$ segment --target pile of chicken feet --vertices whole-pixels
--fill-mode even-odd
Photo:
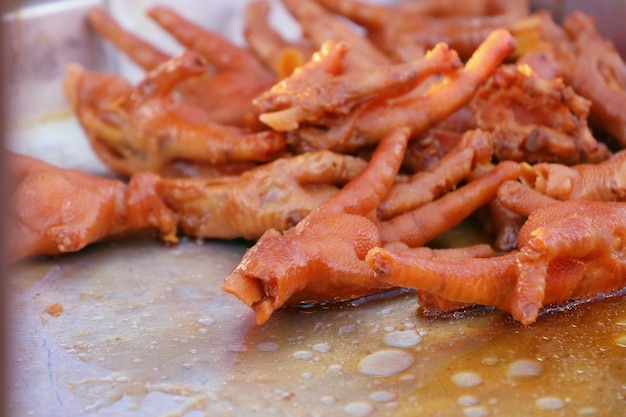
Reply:
[[[93,242],[138,233],[155,233],[168,243],[182,236],[256,241],[221,286],[253,309],[260,325],[284,304],[347,300],[400,287],[416,289],[421,308],[431,311],[449,311],[475,305],[495,306],[525,325],[533,324],[543,307],[615,292],[626,286],[626,156],[626,92],[626,66],[610,42],[599,35],[590,16],[575,11],[557,25],[547,11],[530,12],[527,1],[479,0],[474,2],[425,0],[380,7],[351,0],[282,0],[282,4],[302,26],[302,39],[289,41],[269,24],[270,5],[262,0],[250,1],[244,18],[246,45],[240,46],[160,5],[146,13],[184,46],[185,52],[172,57],[123,27],[102,8],[93,8],[88,19],[93,28],[147,71],[144,79],[134,86],[119,75],[91,71],[73,62],[62,87],[97,156],[121,178],[105,179],[12,154],[11,262],[35,255],[54,255],[78,250]],[[470,218],[480,220],[491,241],[468,247],[436,248],[431,241]]]

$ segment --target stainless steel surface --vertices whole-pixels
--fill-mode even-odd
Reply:
[[[623,414],[626,404],[626,297],[616,297],[542,315],[538,323],[526,329],[501,313],[490,310],[436,319],[416,316],[416,297],[410,293],[363,304],[278,311],[266,325],[255,326],[253,313],[235,298],[221,291],[219,285],[247,248],[244,242],[184,241],[170,248],[150,239],[100,243],[77,253],[50,259],[29,260],[13,266],[7,279],[10,350],[7,355],[10,375],[8,399],[12,416],[157,416],[161,417],[238,416],[497,416],[502,415],[565,416],[578,415],[611,416]],[[36,12],[10,15],[16,38],[11,39],[15,62],[10,101],[17,105],[10,133],[10,148],[56,163],[100,175],[112,175],[95,159],[79,126],[66,110],[60,87],[65,63],[73,58],[97,69],[113,68],[133,78],[138,73],[120,57],[106,58],[110,52],[84,28],[82,21],[87,3],[61,2],[78,8],[65,10],[63,41],[48,44],[62,50],[43,51],[36,39],[48,39],[59,27],[59,15],[52,24]],[[212,12],[214,6],[241,9],[244,0],[210,3],[190,0],[176,4],[189,16],[210,21],[212,28],[236,34],[238,25],[234,14]],[[151,2],[110,1],[113,11],[169,47],[167,38],[136,16]],[[72,45],[78,40],[96,46]],[[47,98],[54,94],[61,96],[59,101]]]

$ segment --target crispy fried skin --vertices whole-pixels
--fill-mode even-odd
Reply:
[[[388,285],[374,285],[376,277],[363,261],[368,249],[381,244],[376,221],[376,209],[395,177],[405,152],[409,129],[399,128],[390,132],[381,142],[368,165],[358,176],[294,227],[282,233],[270,228],[246,254],[223,283],[222,289],[235,295],[255,310],[257,323],[264,323],[274,311],[286,303],[307,300],[335,300],[348,299],[384,290]]]
[[[217,167],[238,164],[244,169],[250,168],[251,163],[262,162],[276,158],[284,151],[285,139],[282,134],[272,131],[250,132],[241,128],[217,124],[209,121],[203,109],[179,100],[173,90],[180,81],[206,73],[204,62],[195,52],[187,51],[153,70],[135,88],[117,75],[90,72],[75,64],[70,65],[64,87],[67,96],[95,151],[103,162],[118,173],[125,175],[145,171],[150,171],[165,174],[171,171],[173,165],[182,160]]]
[[[110,237],[117,237],[143,231],[156,230],[165,241],[176,242],[176,223],[173,213],[162,203],[159,179],[155,174],[146,173],[134,175],[127,185],[121,181],[96,177],[79,171],[55,167],[35,158],[9,153],[10,176],[12,181],[8,238],[10,242],[9,261],[15,261],[32,255],[56,255],[61,253],[77,251],[89,244]]]
[[[618,290],[626,285],[626,264],[624,260],[624,238],[626,234],[626,204],[612,202],[566,201],[536,208],[520,231],[518,250],[499,257],[467,259],[458,261],[451,261],[439,258],[428,260],[411,256],[405,252],[375,248],[369,252],[366,259],[368,263],[388,284],[424,290],[454,302],[457,308],[460,304],[478,304],[492,306],[511,313],[514,318],[525,325],[533,324],[543,306],[566,302],[572,299],[583,299]]]
[[[283,231],[292,227],[337,192],[339,187],[356,177],[367,163],[362,159],[346,155],[336,154],[329,151],[319,151],[286,158],[282,158],[246,172],[238,176],[231,176],[214,179],[191,178],[171,179],[163,180],[163,200],[176,214],[180,231],[187,235],[196,237],[230,239],[242,237],[248,239],[258,239],[268,229]]]

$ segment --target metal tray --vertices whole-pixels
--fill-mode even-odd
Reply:
[[[129,240],[95,244],[80,252],[59,257],[26,261],[13,266],[7,278],[9,409],[13,416],[368,416],[492,416],[503,415],[564,416],[581,415],[606,416],[623,415],[626,405],[626,297],[620,296],[572,306],[566,311],[548,311],[531,327],[523,327],[498,311],[484,310],[438,318],[416,316],[417,301],[414,293],[402,292],[393,297],[339,305],[279,310],[264,326],[255,326],[253,312],[218,287],[247,248],[247,242],[185,241],[171,248],[151,240]],[[68,1],[41,4],[7,17],[19,35],[12,38],[18,71],[13,73],[12,109],[9,147],[63,165],[100,175],[112,175],[96,159],[59,93],[64,64],[73,58],[93,67],[119,71],[133,78],[132,67],[86,30],[82,16],[91,2]],[[181,10],[231,34],[239,26],[232,11],[243,6],[243,0],[220,4],[225,12],[210,13],[202,1],[176,3]],[[148,2],[110,2],[113,11],[129,8],[121,17],[139,16]],[[41,65],[41,38],[49,41],[48,65]],[[45,100],[38,100],[36,92],[51,91]],[[148,24],[137,17],[136,26],[146,30]],[[59,28],[59,13],[66,31],[45,28]],[[462,231],[449,239],[464,239]]]

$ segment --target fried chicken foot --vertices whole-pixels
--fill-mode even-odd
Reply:
[[[171,56],[161,51],[151,44],[121,27],[103,7],[95,6],[88,12],[88,20],[90,24],[102,37],[106,39],[127,55],[137,64],[146,71],[150,71],[169,60]]]
[[[207,121],[228,125],[255,128],[260,127],[253,107],[251,103],[252,99],[275,83],[276,77],[260,63],[251,52],[227,40],[220,35],[194,24],[167,7],[157,5],[148,11],[148,15],[176,38],[181,44],[203,56],[211,66],[200,76],[181,81],[175,88],[182,100],[188,104],[202,108],[206,112]],[[147,71],[152,71],[172,58],[139,37],[123,29],[102,7],[94,7],[89,13],[89,21],[99,34],[123,51],[135,62]]]
[[[294,227],[282,233],[273,229],[266,231],[256,244],[247,252],[221,286],[224,290],[235,295],[255,311],[257,324],[264,323],[274,311],[289,301],[320,300],[338,301],[383,291],[388,285],[376,286],[377,278],[373,272],[363,261],[368,250],[381,243],[376,222],[376,209],[392,183],[399,168],[405,151],[409,132],[407,128],[398,128],[391,131],[380,143],[367,166],[358,176]]]
[[[582,162],[596,163],[607,158],[609,154],[607,146],[594,138],[587,124],[587,119],[591,103],[575,93],[571,87],[567,86],[559,79],[545,79],[536,75],[529,67],[521,65],[504,65],[496,69],[486,84],[479,89],[469,105],[474,112],[477,126],[483,130],[493,132],[495,136],[494,153],[499,160],[525,161],[530,163],[539,162],[560,162],[570,165]]]
[[[583,299],[618,290],[626,285],[626,263],[624,259],[624,243],[626,235],[626,204],[620,203],[581,201],[566,201],[536,208],[520,231],[518,250],[500,257],[468,259],[453,261],[442,259],[427,260],[413,256],[406,252],[375,248],[368,253],[366,261],[381,277],[388,284],[431,292],[438,296],[452,301],[457,307],[462,304],[478,304],[492,306],[511,313],[514,318],[527,326],[536,321],[539,312],[543,306],[561,303],[574,299]]]
[[[623,110],[626,106],[626,65],[612,43],[607,39],[602,37],[597,31],[592,17],[581,12],[573,12],[564,19],[562,24],[564,29],[572,40],[572,51],[567,51],[561,57],[563,67],[561,72],[564,80],[574,88],[578,93],[587,98],[594,104],[591,108],[590,121],[596,129],[610,133],[622,147],[626,147],[626,114]]]
[[[281,0],[282,3],[292,15],[300,24],[304,35],[319,49],[326,41],[345,42],[350,45],[352,52],[346,62],[346,72],[364,70],[391,64],[393,62],[368,40],[354,29],[316,3],[312,0]]]
[[[350,152],[367,145],[376,144],[391,126],[409,126],[412,136],[418,136],[470,102],[476,90],[514,49],[514,39],[507,31],[495,31],[480,46],[462,70],[456,72],[448,77],[444,76],[425,92],[414,90],[400,97],[372,102],[358,108],[344,118],[334,115],[321,122],[321,126],[301,124],[299,129],[288,134],[288,142],[305,151],[315,149],[328,149],[344,152]]]
[[[189,236],[208,238],[230,239],[242,237],[248,239],[258,239],[268,229],[283,231],[294,226],[307,215],[336,193],[339,187],[353,179],[362,171],[367,163],[362,159],[346,155],[336,154],[329,151],[319,151],[280,159],[260,166],[237,176],[222,177],[215,179],[187,178],[163,180],[163,200],[176,214],[180,231]]]
[[[388,195],[378,208],[381,219],[385,220],[414,209],[432,201],[449,191],[464,179],[468,177],[477,164],[490,164],[493,153],[493,145],[490,136],[479,130],[474,130],[466,133],[453,149],[444,156],[434,169],[430,171],[417,173],[406,182],[397,183],[392,186]]]
[[[622,150],[612,156],[608,159],[597,164],[580,164],[570,167],[562,164],[548,163],[542,163],[531,165],[526,163],[522,163],[521,180],[528,187],[558,200],[584,200],[607,201],[624,201],[626,197],[626,150]]]
[[[381,238],[384,243],[400,241],[411,247],[418,247],[425,244],[440,234],[459,224],[476,210],[496,198],[498,188],[504,181],[518,178],[520,170],[519,164],[509,161],[500,163],[488,173],[451,192],[432,202],[383,222],[379,224]]]
[[[291,75],[295,69],[305,64],[315,52],[315,48],[305,39],[299,42],[288,42],[269,24],[269,18],[270,4],[265,0],[253,0],[247,5],[244,17],[244,35],[247,43],[252,51],[260,61],[276,75],[279,80]]]
[[[347,115],[357,106],[365,101],[379,100],[403,94],[414,88],[428,78],[439,73],[450,73],[460,68],[462,64],[455,52],[449,50],[446,44],[437,45],[424,59],[414,60],[408,63],[385,66],[365,71],[340,74],[343,67],[343,61],[349,53],[348,44],[329,41],[324,43],[320,51],[316,52],[312,59],[290,77],[282,81],[255,99],[254,103],[260,112],[260,119],[275,130],[286,131],[297,129],[301,122],[318,123],[330,114]]]
[[[207,122],[204,110],[178,100],[172,90],[181,81],[204,73],[207,69],[199,56],[189,50],[149,73],[145,79],[134,88],[118,76],[90,72],[75,64],[68,66],[68,75],[64,83],[65,92],[96,153],[107,166],[124,175],[145,171],[168,173],[177,161],[190,161],[206,165],[218,166],[238,164],[247,169],[253,163],[272,160],[284,151],[285,139],[280,133],[269,131],[252,133],[240,128]]]
[[[8,152],[9,173],[12,183],[7,236],[10,242],[8,260],[12,262],[27,257],[37,255],[53,255],[77,251],[89,244],[106,238],[148,231],[157,231],[163,240],[176,243],[176,222],[173,214],[161,201],[162,190],[156,175],[148,173],[136,174],[127,185],[119,180],[100,178],[75,170],[59,168],[37,159]]]
[[[482,43],[493,30],[506,29],[513,32],[524,32],[538,23],[532,18],[527,17],[529,9],[527,0],[505,2],[499,1],[425,1],[407,2],[397,5],[384,6],[368,4],[360,1],[345,1],[317,0],[325,7],[365,27],[369,37],[378,47],[396,60],[404,61],[416,58],[420,52],[432,48],[436,43],[445,42],[465,59],[472,55],[480,43]]]

